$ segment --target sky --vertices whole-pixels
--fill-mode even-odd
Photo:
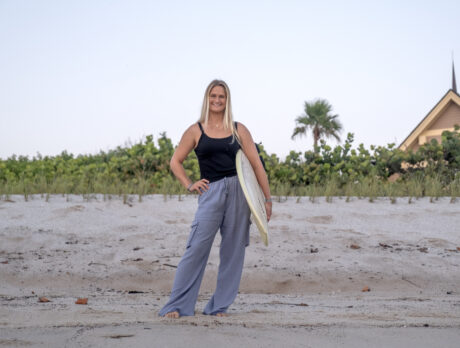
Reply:
[[[302,152],[312,149],[312,136],[291,140],[296,117],[304,113],[304,103],[320,98],[328,100],[343,125],[342,141],[350,131],[355,137],[354,145],[399,145],[452,86],[452,61],[460,68],[460,1],[431,1],[264,1],[90,0],[67,1],[23,0],[0,0],[0,158],[5,159],[13,155],[58,155],[64,150],[74,154],[92,154],[139,141],[151,133],[156,140],[163,131],[177,144],[186,128],[198,120],[205,88],[214,77],[225,80],[230,88],[235,119],[247,126],[256,142],[262,142],[266,150],[283,158],[292,150]],[[327,140],[334,147],[335,140]]]

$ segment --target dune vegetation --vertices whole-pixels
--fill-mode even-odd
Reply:
[[[368,149],[361,145],[353,147],[353,134],[349,133],[343,144],[331,147],[322,139],[313,151],[299,152],[292,151],[282,160],[275,154],[268,154],[260,144],[261,156],[264,160],[273,195],[281,201],[286,196],[307,196],[313,201],[318,197],[324,197],[329,202],[334,196],[367,198],[371,202],[377,197],[389,197],[394,203],[398,197],[407,197],[409,202],[418,197],[428,196],[434,200],[442,195],[452,197],[453,203],[460,194],[460,134],[456,132],[443,132],[441,143],[433,141],[422,146],[415,152],[403,152],[391,144],[384,146],[372,146]],[[90,200],[97,192],[107,199],[115,195],[122,196],[126,201],[127,195],[136,195],[140,201],[145,194],[183,195],[187,193],[170,171],[169,162],[175,147],[165,133],[161,133],[156,142],[151,134],[137,143],[118,147],[110,151],[76,156],[65,151],[56,156],[43,156],[39,154],[31,158],[14,155],[0,162],[0,196],[7,201],[12,194],[22,194],[27,201],[29,195],[38,194],[47,199],[52,194],[79,194]],[[196,156],[193,151],[183,164],[189,177],[193,180],[199,179],[199,168]]]

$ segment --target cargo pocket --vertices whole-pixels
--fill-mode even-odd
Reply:
[[[191,230],[186,246],[187,250],[190,247],[196,233],[198,226],[198,222],[193,222],[191,226]]]

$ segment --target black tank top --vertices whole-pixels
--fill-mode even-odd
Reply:
[[[212,138],[207,136],[203,130],[202,126],[198,121],[198,124],[202,133],[199,140],[198,144],[195,149],[199,164],[201,176],[201,179],[206,179],[212,182],[222,179],[222,178],[236,175],[235,157],[237,152],[240,147],[238,141],[231,136],[224,138]],[[234,126],[237,127],[236,121]]]

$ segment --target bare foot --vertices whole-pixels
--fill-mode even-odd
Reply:
[[[228,317],[228,314],[223,312],[219,312],[221,313],[216,313],[216,316],[219,317]]]
[[[176,319],[180,317],[180,315],[178,311],[174,311],[172,312],[167,313],[166,312],[165,317],[170,318]]]

